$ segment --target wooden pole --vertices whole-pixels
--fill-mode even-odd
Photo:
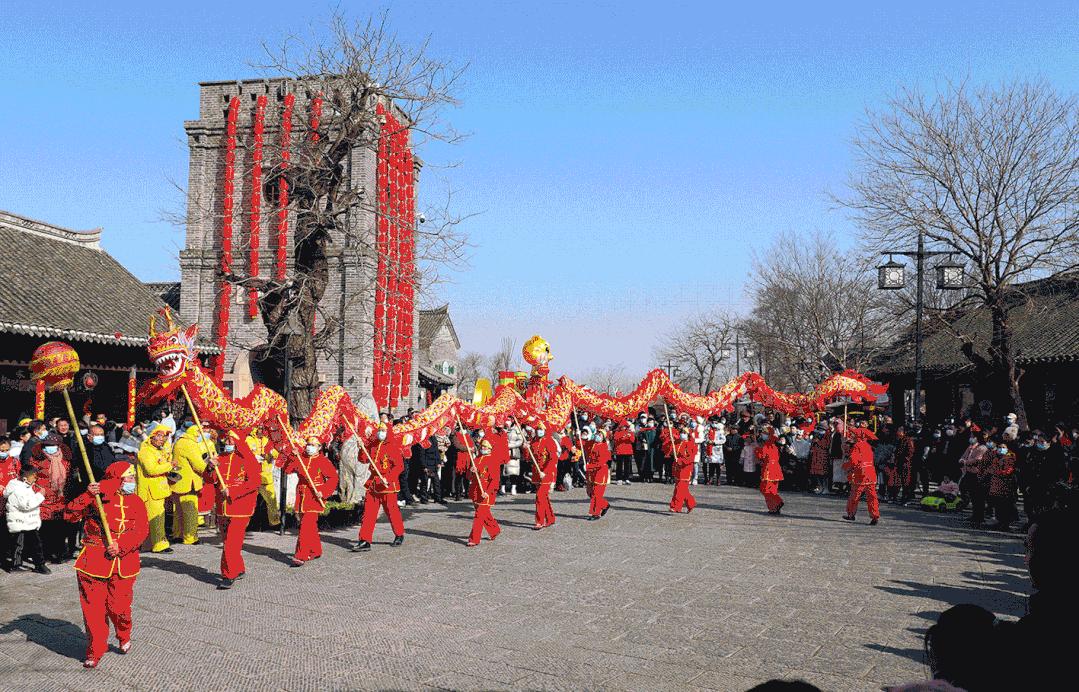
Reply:
[[[518,424],[515,418],[515,425],[523,440],[523,444],[527,449],[535,469],[540,478],[541,483],[545,480],[545,476],[540,468],[525,434],[519,423]]]
[[[298,463],[308,484],[315,493],[315,495],[324,510],[326,506],[325,500],[321,498],[319,491],[302,459],[302,452],[296,448],[295,442],[291,437],[290,432],[291,428],[285,422],[280,413],[278,415],[279,423],[288,439],[293,451],[297,458]]]
[[[356,428],[346,415],[344,419],[357,441],[358,445],[363,451],[368,460],[369,464],[384,485],[388,485],[384,476],[378,468],[359,436]],[[382,442],[380,440],[379,449],[381,449]]]
[[[207,432],[203,427],[195,407],[189,395],[186,384],[182,384],[181,388],[185,398],[187,405],[191,412],[194,420],[200,431],[200,437],[204,450],[209,457],[216,457],[216,453],[207,444],[205,436]],[[213,463],[214,471],[219,484],[226,498],[229,497],[228,487],[215,461]]]
[[[85,447],[82,436],[79,431],[80,427],[74,411],[68,391],[65,387],[61,390],[72,426],[79,450],[82,458],[89,483],[92,484],[96,482],[94,476]],[[94,496],[95,502],[100,518],[101,524],[107,545],[112,546],[113,540],[101,499],[99,494]]]
[[[669,410],[666,401],[664,401],[664,405],[665,415],[667,426],[672,446],[672,458],[675,456],[676,444],[673,432],[673,428],[671,424],[671,420]]]
[[[475,456],[472,450],[467,434],[464,429],[458,414],[455,411],[455,418],[460,432],[465,441],[465,445],[470,457],[471,468],[476,478],[476,480],[485,501],[489,499],[489,495],[483,486],[475,462]]]

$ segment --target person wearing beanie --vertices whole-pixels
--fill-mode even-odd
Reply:
[[[149,521],[144,503],[136,494],[136,469],[128,462],[118,461],[108,466],[104,479],[88,486],[87,490],[68,504],[65,510],[65,519],[70,522],[83,522],[85,534],[82,550],[75,563],[80,599],[88,641],[83,667],[94,669],[108,649],[109,621],[113,624],[121,653],[126,654],[131,649],[133,588],[140,569],[140,546],[149,534]],[[106,537],[94,496],[100,499],[111,538],[111,543]]]

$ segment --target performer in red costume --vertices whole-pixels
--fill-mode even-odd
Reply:
[[[784,478],[780,463],[780,456],[775,440],[774,429],[770,426],[766,426],[759,435],[759,445],[756,451],[757,458],[760,469],[760,491],[764,497],[769,514],[780,515],[784,502],[778,491],[779,484]]]
[[[501,530],[491,511],[496,499],[499,482],[500,465],[492,454],[492,443],[484,438],[479,444],[479,455],[475,461],[476,472],[469,468],[471,479],[469,494],[475,506],[475,515],[467,546],[472,547],[478,545],[485,529],[493,542]]]
[[[850,491],[844,519],[854,522],[858,505],[862,496],[865,495],[870,519],[870,525],[877,525],[880,517],[879,502],[877,492],[877,477],[874,465],[873,451],[868,441],[877,439],[876,435],[866,427],[855,427],[850,429],[850,438],[855,441],[850,450],[848,461],[843,465],[850,479]]]
[[[219,487],[215,493],[218,525],[223,527],[224,543],[220,564],[221,578],[218,589],[230,589],[235,581],[245,575],[245,565],[242,554],[243,544],[249,522],[255,510],[261,479],[261,464],[246,443],[246,436],[231,430],[222,435],[222,453],[218,455],[216,465],[224,482],[222,487],[213,463],[208,463],[204,476],[208,483],[218,483]]]
[[[64,520],[74,523],[84,522],[83,547],[75,563],[75,567],[88,642],[84,667],[94,669],[108,648],[109,620],[114,626],[121,653],[127,653],[131,647],[132,618],[131,611],[134,584],[140,569],[139,547],[149,534],[149,523],[143,501],[136,494],[136,469],[128,462],[115,462],[107,466],[104,479],[88,486],[86,491],[71,501],[64,509]],[[112,541],[107,547],[99,513],[94,500],[95,494],[100,496]]]
[[[297,473],[299,478],[296,496],[296,513],[301,516],[295,553],[291,565],[296,568],[304,565],[307,561],[321,557],[322,549],[320,534],[318,528],[318,517],[324,507],[324,500],[335,491],[338,483],[338,472],[326,456],[320,453],[321,445],[317,437],[309,437],[300,458],[292,458],[285,469],[285,473]]]
[[[602,430],[598,430],[594,435],[592,440],[585,442],[587,461],[585,468],[591,495],[591,500],[589,512],[589,520],[595,520],[605,515],[610,508],[610,504],[604,497],[606,489],[610,481],[609,463],[611,458],[610,448],[607,444]]]
[[[404,536],[404,526],[397,500],[397,494],[400,489],[399,478],[404,469],[400,438],[392,433],[391,424],[381,422],[374,438],[366,443],[369,457],[365,454],[360,457],[365,460],[370,459],[369,464],[373,462],[369,477],[365,485],[367,492],[365,497],[363,515],[358,542],[350,549],[354,552],[365,552],[371,549],[371,540],[380,509],[384,510],[388,518],[395,537],[390,545],[395,547],[403,544]]]
[[[532,466],[532,481],[536,488],[535,531],[555,524],[556,519],[550,500],[550,493],[557,479],[558,449],[554,440],[547,435],[545,428],[539,427],[534,431],[530,440],[526,441],[525,457]]]
[[[675,486],[670,504],[670,512],[680,513],[684,505],[688,514],[696,507],[696,501],[690,490],[690,485],[694,464],[694,459],[698,452],[698,446],[688,428],[681,425],[676,435],[676,441],[673,451],[672,475],[674,479]],[[666,435],[669,448],[670,431]]]

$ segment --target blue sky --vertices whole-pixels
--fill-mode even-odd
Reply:
[[[718,305],[737,311],[748,309],[744,286],[753,251],[764,251],[778,232],[825,230],[847,244],[856,232],[844,211],[833,208],[827,192],[841,193],[851,162],[850,137],[866,108],[877,108],[902,85],[930,89],[949,80],[995,83],[1016,78],[1044,79],[1067,93],[1079,87],[1079,3],[906,2],[902,3],[650,3],[624,2],[391,2],[391,22],[406,41],[431,36],[431,54],[470,65],[459,95],[464,105],[445,115],[471,138],[451,150],[430,146],[424,184],[431,193],[454,187],[460,212],[481,212],[466,225],[474,246],[469,270],[438,291],[448,301],[465,349],[489,352],[507,335],[521,343],[536,331],[551,341],[557,358],[553,372],[576,374],[611,362],[636,375],[654,366],[650,351],[665,333],[691,313]],[[318,26],[334,5],[289,2],[81,3],[7,1],[0,5],[0,78],[7,106],[0,110],[0,208],[74,228],[105,227],[105,247],[144,281],[176,279],[183,232],[159,220],[163,210],[178,211],[182,199],[169,180],[186,184],[187,154],[182,122],[197,117],[197,81],[259,76],[247,64],[260,56],[260,43]],[[358,17],[386,3],[342,2],[339,6]]]

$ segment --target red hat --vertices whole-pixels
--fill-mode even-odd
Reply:
[[[108,466],[105,471],[105,479],[119,479],[132,470],[132,464],[125,461],[116,461]]]

